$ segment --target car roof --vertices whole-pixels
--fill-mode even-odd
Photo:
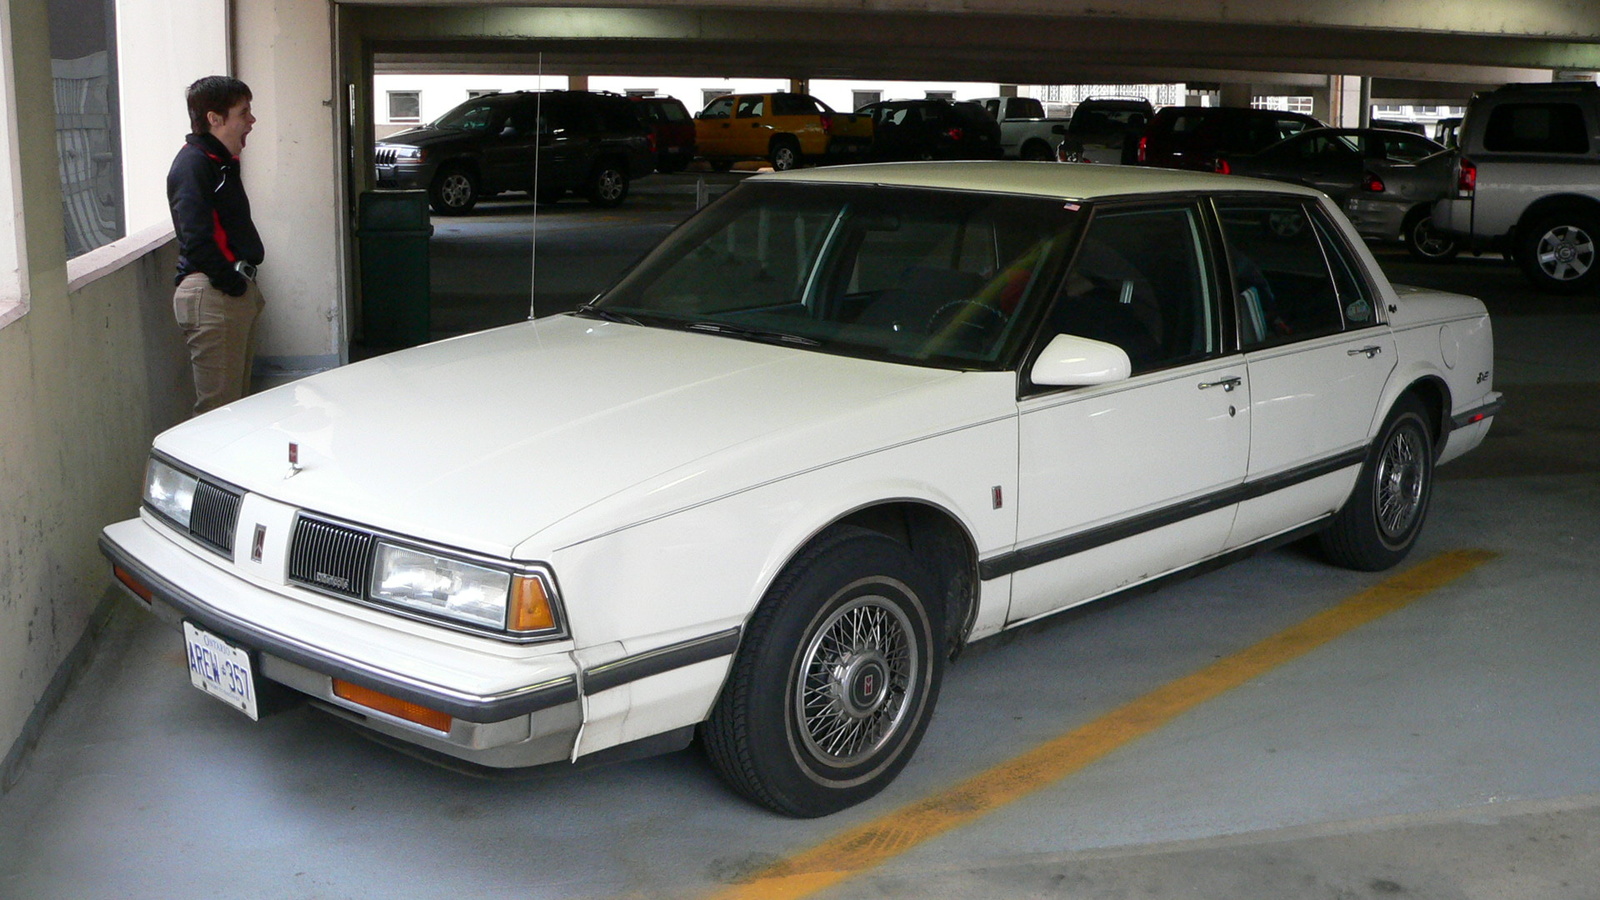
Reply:
[[[1262,191],[1315,198],[1317,191],[1295,185],[1207,173],[1139,166],[1112,166],[1023,161],[973,161],[969,162],[915,162],[830,166],[753,176],[752,180],[926,188],[1020,194],[1078,201],[1170,193],[1178,194]]]

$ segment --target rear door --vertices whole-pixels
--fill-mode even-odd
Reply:
[[[1217,200],[1216,205],[1233,275],[1240,343],[1249,372],[1251,433],[1246,498],[1228,543],[1236,547],[1295,527],[1337,510],[1350,493],[1379,415],[1378,401],[1396,363],[1394,338],[1379,320],[1375,293],[1343,233],[1316,201],[1264,197]]]

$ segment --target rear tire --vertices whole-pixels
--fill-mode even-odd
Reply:
[[[1597,241],[1600,237],[1600,218],[1587,210],[1574,209],[1567,211],[1544,215],[1521,231],[1516,250],[1516,259],[1531,282],[1541,291],[1566,294],[1584,292],[1594,288],[1600,279],[1600,258],[1597,254]]]
[[[1362,571],[1380,571],[1398,564],[1413,548],[1426,517],[1432,494],[1435,453],[1427,409],[1415,396],[1407,395],[1396,403],[1363,465],[1354,491],[1328,528],[1318,536],[1324,555],[1334,564]]]
[[[787,171],[799,167],[801,155],[799,146],[792,138],[784,137],[774,138],[771,145],[769,156],[774,171]]]
[[[601,207],[614,207],[620,205],[626,198],[629,188],[629,179],[626,169],[615,161],[602,159],[596,162],[586,187],[586,196],[591,204]]]
[[[1407,219],[1404,228],[1404,239],[1407,250],[1414,258],[1429,262],[1445,262],[1455,258],[1460,250],[1460,245],[1456,240],[1433,229],[1430,211],[1424,210]]]
[[[866,800],[883,789],[909,761],[931,718],[943,671],[942,625],[935,582],[903,544],[879,533],[843,526],[822,536],[786,569],[756,609],[724,689],[700,733],[709,758],[721,777],[742,796],[784,815],[809,818],[830,814]]]

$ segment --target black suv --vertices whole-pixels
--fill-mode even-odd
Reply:
[[[553,203],[570,191],[579,191],[598,206],[615,206],[625,199],[632,179],[653,171],[655,161],[647,126],[642,125],[629,102],[619,95],[584,91],[545,91],[490,94],[469,100],[427,125],[403,131],[378,142],[374,152],[378,188],[427,189],[433,210],[445,216],[469,213],[479,199],[508,191],[529,191],[542,203]]]
[[[1307,129],[1324,127],[1320,121],[1311,116],[1285,111],[1228,107],[1168,106],[1157,112],[1136,145],[1134,162],[1141,165],[1213,171],[1218,158],[1237,153],[1254,153]]]

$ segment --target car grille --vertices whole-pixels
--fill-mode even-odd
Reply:
[[[397,159],[397,151],[393,149],[377,149],[374,155],[375,165],[392,165],[396,163]]]
[[[370,532],[302,515],[296,521],[290,543],[288,580],[319,591],[356,599],[365,598],[371,569],[374,537]]]
[[[231,554],[241,502],[241,495],[201,479],[196,486],[190,518],[189,533],[195,540],[223,553]]]

